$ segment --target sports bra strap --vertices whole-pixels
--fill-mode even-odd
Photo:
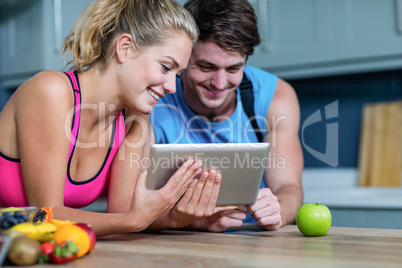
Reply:
[[[70,71],[66,71],[68,72],[64,72],[70,77],[70,79],[72,83],[73,89],[75,92],[79,92],[80,91],[77,81],[75,74],[76,73],[74,73]]]
[[[70,142],[72,147],[70,147],[70,154],[73,147],[76,141],[76,139],[78,135],[80,120],[80,106],[81,102],[80,89],[77,80],[76,73],[70,71],[66,71],[68,72],[65,72],[69,77],[72,84],[73,89],[74,93],[74,103],[75,111],[73,116],[73,120],[71,129],[72,131],[71,135],[72,134]]]

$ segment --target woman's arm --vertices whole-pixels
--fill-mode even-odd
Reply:
[[[41,72],[19,88],[16,93],[15,102],[15,117],[17,138],[18,156],[21,160],[21,164],[25,187],[29,205],[38,207],[51,206],[53,210],[55,218],[91,224],[97,235],[99,236],[115,233],[134,232],[143,230],[161,214],[173,206],[193,180],[199,168],[191,163],[184,165],[163,190],[148,192],[145,187],[145,173],[141,173],[138,178],[135,197],[132,202],[127,200],[131,209],[122,213],[96,213],[70,208],[64,206],[64,188],[70,143],[72,116],[72,111],[74,104],[71,87],[68,79],[62,72]],[[125,184],[121,184],[121,189],[125,188]]]
[[[137,179],[141,172],[143,172],[147,164],[145,161],[149,155],[150,143],[151,143],[149,135],[149,115],[145,115],[136,113],[126,108],[125,115],[125,119],[126,133],[124,141],[117,152],[110,169],[110,179],[108,193],[108,202],[107,211],[112,213],[121,212],[129,212]]]

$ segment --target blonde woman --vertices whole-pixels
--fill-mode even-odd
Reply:
[[[141,159],[147,156],[150,141],[147,134],[148,116],[160,97],[175,92],[175,77],[186,68],[192,47],[198,36],[197,28],[190,14],[177,2],[169,0],[98,0],[89,5],[77,21],[63,46],[63,53],[70,52],[72,56],[72,72],[46,71],[39,73],[20,86],[9,100],[0,115],[0,206],[52,206],[55,218],[91,224],[98,236],[117,233],[142,231],[158,218],[166,220],[172,226],[181,221],[169,215],[169,211],[181,197],[181,208],[191,207],[195,203],[211,203],[203,200],[212,198],[212,204],[207,207],[209,211],[214,208],[214,197],[219,189],[220,177],[213,171],[203,173],[203,180],[197,181],[194,177],[201,172],[201,163],[190,160],[183,164],[164,187],[157,191],[150,191],[145,187],[146,171],[142,172]],[[96,201],[103,189],[109,177],[108,213],[96,213],[77,209]],[[207,191],[209,195],[191,195],[195,191],[200,192]]]

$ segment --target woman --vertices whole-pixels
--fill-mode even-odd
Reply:
[[[0,116],[0,206],[52,206],[54,218],[90,223],[98,236],[116,233],[141,231],[148,227],[154,220],[167,213],[186,192],[180,202],[192,203],[202,201],[202,197],[192,195],[193,190],[215,192],[219,191],[220,176],[215,176],[214,171],[204,172],[199,183],[194,177],[200,173],[202,163],[189,160],[174,174],[165,187],[157,191],[148,191],[145,186],[146,173],[138,163],[147,155],[149,144],[147,129],[148,116],[160,97],[175,92],[175,78],[187,65],[192,47],[198,34],[193,18],[174,0],[98,0],[89,5],[77,21],[63,46],[63,54],[68,51],[72,54],[72,68],[75,72],[44,71],[34,76],[19,87],[4,108]],[[100,195],[109,175],[108,213],[96,213],[75,209],[92,203]],[[177,219],[171,217],[172,227]]]

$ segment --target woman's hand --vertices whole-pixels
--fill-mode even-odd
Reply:
[[[146,187],[146,180],[147,172],[145,171],[141,172],[139,176],[136,184],[129,214],[130,217],[133,221],[134,226],[138,226],[142,230],[152,223],[153,221],[165,212],[173,207],[186,191],[194,182],[195,178],[201,171],[202,162],[196,161],[189,159],[181,166],[169,180],[164,187],[158,190],[148,190]],[[132,230],[136,232],[140,230]]]
[[[168,216],[173,228],[178,228],[186,226],[195,221],[212,215],[220,211],[231,210],[238,206],[228,206],[216,207],[216,203],[218,198],[221,181],[221,175],[217,174],[215,170],[211,170],[208,172],[203,172],[200,178],[192,183],[182,198],[175,205],[171,211],[170,209]]]

